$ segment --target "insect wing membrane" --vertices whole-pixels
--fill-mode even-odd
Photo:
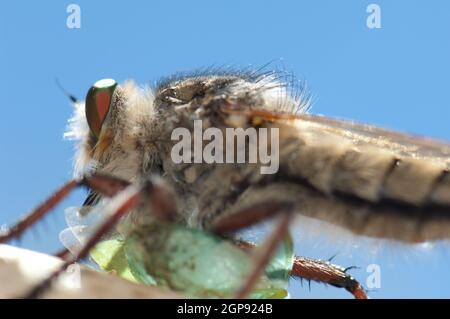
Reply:
[[[297,202],[297,211],[307,216],[328,221],[348,229],[358,234],[414,242],[450,238],[450,144],[351,122],[310,115],[281,115],[274,113],[266,118],[266,126],[279,128],[280,169],[277,179],[263,190],[255,191],[252,196],[272,200],[293,200]]]

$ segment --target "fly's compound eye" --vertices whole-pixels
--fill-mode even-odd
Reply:
[[[111,104],[113,95],[115,90],[117,86],[117,82],[112,79],[103,79],[96,82],[89,90],[86,97],[85,108],[87,121],[90,129],[94,136],[98,138],[99,137],[102,125],[109,111]]]

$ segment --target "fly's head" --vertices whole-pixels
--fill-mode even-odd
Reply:
[[[157,134],[158,125],[157,116],[154,110],[154,97],[152,91],[148,88],[140,88],[132,82],[126,82],[120,85],[111,79],[105,79],[96,82],[88,91],[84,102],[76,102],[74,106],[74,116],[69,121],[69,130],[64,136],[78,141],[75,163],[75,175],[79,176],[88,171],[93,171],[112,174],[130,181],[138,180],[141,170],[159,166],[155,150],[151,142]],[[145,164],[142,154],[147,154]]]

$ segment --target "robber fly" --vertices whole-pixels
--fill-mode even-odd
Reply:
[[[302,90],[297,91],[276,72],[251,72],[211,72],[172,76],[158,83],[155,88],[143,88],[130,81],[120,85],[109,79],[96,82],[88,91],[85,102],[74,101],[75,113],[66,136],[78,140],[75,168],[75,180],[65,185],[21,222],[0,238],[5,241],[19,234],[64,197],[73,187],[86,185],[91,191],[78,215],[103,214],[105,220],[65,265],[81,259],[118,234],[125,239],[124,252],[134,278],[141,282],[158,284],[200,296],[231,296],[242,297],[263,292],[263,296],[282,296],[270,270],[278,260],[286,261],[281,268],[288,275],[319,281],[346,289],[359,299],[366,296],[362,286],[341,268],[323,261],[293,256],[289,249],[288,225],[294,213],[325,221],[342,227],[356,234],[413,243],[450,238],[450,144],[429,139],[394,132],[366,125],[307,114],[309,98]],[[178,141],[173,139],[173,131],[179,127],[193,133],[199,120],[203,129],[213,128],[222,132],[229,128],[242,129],[277,129],[278,139],[265,144],[277,148],[278,170],[271,174],[261,174],[262,162],[174,162],[172,150]],[[261,247],[235,238],[234,232],[270,217],[278,217],[280,221]],[[240,279],[232,286],[218,292],[205,283],[214,276],[214,269],[230,255],[239,256],[229,264],[235,271],[221,279],[220,284],[234,276]],[[193,282],[196,269],[213,269],[208,278]],[[34,289],[32,296],[38,296],[60,271]],[[232,253],[219,256],[223,242],[232,245]],[[250,149],[251,139],[245,138],[246,151]],[[180,260],[169,253],[189,256]],[[162,254],[163,258],[151,258],[152,254]],[[102,260],[93,252],[94,258],[102,265]],[[251,262],[247,262],[246,255],[251,255]],[[194,292],[187,287],[198,287]],[[221,286],[215,281],[212,286]],[[193,248],[202,247],[201,252]]]

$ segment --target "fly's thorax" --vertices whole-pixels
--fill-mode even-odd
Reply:
[[[255,124],[245,112],[240,114],[236,108],[238,105],[241,110],[262,109],[294,112],[306,106],[308,100],[300,101],[291,95],[286,85],[276,81],[270,74],[253,78],[238,76],[202,76],[170,81],[160,86],[156,91],[155,106],[164,121],[164,130],[159,131],[167,142],[159,147],[159,155],[162,161],[164,176],[168,182],[172,183],[182,204],[181,209],[191,225],[202,225],[200,213],[207,205],[209,209],[218,210],[226,205],[230,190],[233,193],[242,189],[241,184],[248,183],[250,179],[260,179],[256,171],[261,169],[261,162],[235,165],[237,155],[233,156],[232,164],[198,162],[192,153],[192,162],[174,162],[171,151],[176,143],[171,134],[177,129],[186,129],[189,133],[192,143],[196,143],[193,139],[203,139],[195,135],[196,122],[200,122],[202,130],[214,129],[220,131],[223,136],[227,135],[227,129],[254,129]],[[226,154],[227,142],[225,138],[217,151]],[[244,150],[246,159],[250,158],[250,151],[249,142],[245,142]],[[210,141],[200,140],[202,150]],[[214,194],[218,197],[216,201],[208,199]],[[234,108],[233,112],[223,112],[224,108],[229,110]],[[227,169],[217,169],[225,165]],[[272,148],[270,140],[267,147]]]
[[[293,87],[291,82],[287,83],[280,80],[280,74],[274,73],[238,73],[234,74],[189,76],[170,79],[161,83],[156,90],[155,107],[161,110],[165,110],[188,104],[194,108],[199,108],[214,104],[214,101],[224,102],[232,104],[237,104],[251,108],[259,108],[281,112],[297,112],[305,110],[309,107],[310,99],[304,91],[303,87]]]

